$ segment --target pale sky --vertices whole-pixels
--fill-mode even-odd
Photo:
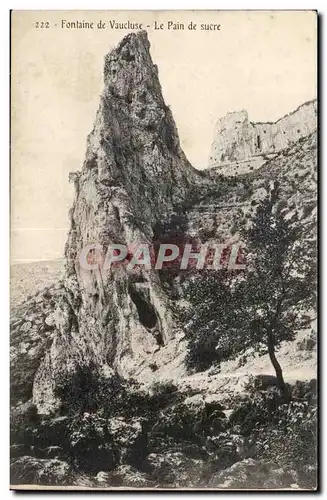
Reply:
[[[61,20],[110,21],[108,20],[142,22],[147,25],[153,62],[158,65],[160,82],[166,103],[171,107],[178,129],[182,148],[193,166],[200,169],[206,168],[215,122],[229,111],[247,109],[251,121],[274,121],[306,101],[316,97],[316,14],[310,11],[286,12],[236,12],[192,11],[156,12],[70,11],[15,12],[12,18],[12,260],[38,260],[62,257],[68,226],[68,211],[73,201],[73,188],[68,182],[68,172],[82,168],[86,146],[86,138],[92,128],[103,85],[102,74],[104,56],[130,31],[122,30],[72,30],[60,28]],[[187,26],[191,20],[200,28],[201,23],[221,24],[220,31],[188,31]],[[185,30],[167,30],[167,20],[185,23]],[[154,20],[165,25],[164,31],[154,30]],[[49,22],[49,28],[36,28],[36,22]]]

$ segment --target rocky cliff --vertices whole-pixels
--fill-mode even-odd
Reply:
[[[249,121],[248,113],[244,110],[237,112],[228,113],[225,117],[219,119],[216,125],[209,160],[209,167],[216,168],[227,174],[241,173],[258,168],[270,157],[282,150],[286,149],[300,139],[309,135],[317,129],[317,101],[313,100],[303,104],[294,111],[274,122],[257,123]]]
[[[64,290],[59,300],[56,315],[57,334],[36,375],[34,383],[33,398],[40,411],[48,411],[55,402],[54,392],[57,382],[68,373],[74,373],[76,366],[92,361],[109,373],[112,368],[125,377],[146,372],[152,374],[150,367],[155,355],[159,367],[166,364],[165,348],[177,333],[172,324],[169,307],[155,270],[129,272],[123,266],[106,271],[100,267],[94,271],[87,271],[80,267],[78,257],[87,244],[101,244],[105,252],[110,243],[123,244],[130,248],[140,243],[152,243],[152,228],[157,221],[185,199],[191,184],[196,181],[197,175],[181,150],[176,128],[171,112],[162,97],[157,68],[152,62],[149,50],[150,46],[146,32],[126,36],[115,50],[106,56],[104,67],[104,87],[93,130],[88,138],[86,156],[82,171],[70,176],[75,185],[75,201],[70,212],[71,226],[66,247],[66,270],[63,282]]]

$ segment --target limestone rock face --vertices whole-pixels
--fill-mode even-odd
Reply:
[[[263,421],[273,404],[280,402],[268,353],[262,355],[253,347],[204,371],[187,373],[184,360],[189,348],[179,309],[184,305],[180,275],[172,285],[153,268],[137,267],[129,270],[126,264],[107,268],[91,253],[88,260],[96,267],[87,269],[81,265],[80,254],[89,245],[99,245],[103,257],[111,243],[126,245],[131,254],[138,244],[153,244],[160,234],[171,237],[171,233],[158,230],[161,225],[201,243],[239,242],[244,227],[252,220],[259,203],[278,182],[282,197],[282,206],[291,217],[297,212],[304,238],[316,238],[317,145],[315,132],[297,139],[297,119],[301,122],[299,135],[313,124],[315,104],[309,103],[276,124],[251,124],[246,112],[229,114],[220,134],[224,137],[218,157],[236,164],[246,157],[251,165],[256,157],[265,164],[250,174],[233,178],[214,170],[198,173],[191,167],[181,150],[174,121],[163,99],[156,67],[152,63],[146,33],[127,35],[105,59],[104,87],[93,129],[88,138],[86,157],[82,170],[70,175],[76,191],[70,215],[71,225],[65,251],[65,272],[56,284],[29,298],[12,314],[11,337],[11,385],[13,410],[11,416],[11,484],[73,485],[97,488],[174,488],[265,489],[315,487],[316,475],[315,459],[309,458],[315,439],[313,420],[316,414],[316,332],[313,324],[298,332],[293,342],[284,341],[275,351],[296,404],[287,409],[287,421],[276,419],[276,427],[269,428]],[[298,458],[300,446],[307,449],[304,467],[290,468],[288,454],[266,450],[268,431],[279,439],[286,424]],[[302,421],[308,439],[304,439],[293,423]],[[284,134],[291,142],[287,148],[280,150]],[[256,156],[258,143],[266,153]],[[171,212],[178,216],[173,227]]]
[[[153,356],[161,350],[156,366],[168,364],[165,349],[175,336],[168,304],[155,270],[143,270],[144,266],[130,271],[121,265],[105,270],[101,265],[91,271],[81,267],[79,258],[81,251],[89,244],[100,244],[104,254],[111,243],[122,244],[133,250],[137,244],[151,243],[153,235],[152,228],[157,221],[185,199],[190,185],[196,181],[197,175],[181,150],[175,124],[170,110],[163,100],[157,68],[152,62],[146,32],[128,35],[104,60],[104,87],[93,130],[88,138],[86,156],[82,171],[71,175],[76,190],[75,201],[70,212],[71,226],[65,251],[66,269],[64,280],[65,292],[58,304],[56,327],[59,332],[38,371],[34,383],[33,399],[40,412],[47,412],[56,406],[55,388],[59,380],[73,372],[78,364],[94,363],[106,372],[112,368],[124,376],[153,374],[149,367]]]
[[[244,110],[237,112],[232,112],[217,121],[209,159],[209,167],[215,167],[220,168],[235,163],[251,162],[252,166],[261,166],[265,159],[266,155],[273,155],[287,148],[300,139],[308,136],[317,129],[317,101],[313,100],[302,105],[293,112],[281,118],[277,122],[255,123],[249,121],[248,113]],[[237,165],[238,170],[243,170],[240,165]]]

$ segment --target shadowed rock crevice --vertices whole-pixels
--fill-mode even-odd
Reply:
[[[146,300],[144,293],[137,289],[134,285],[130,284],[128,288],[129,293],[131,298],[137,309],[138,314],[140,321],[145,327],[149,329],[153,329],[157,324],[157,316],[154,308],[152,304]]]

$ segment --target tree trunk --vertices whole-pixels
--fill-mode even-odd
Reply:
[[[282,369],[275,355],[274,336],[272,329],[268,334],[268,352],[270,359],[275,371],[278,384],[283,396],[284,402],[287,403],[290,401],[290,395],[288,387],[285,383],[283,375]]]

